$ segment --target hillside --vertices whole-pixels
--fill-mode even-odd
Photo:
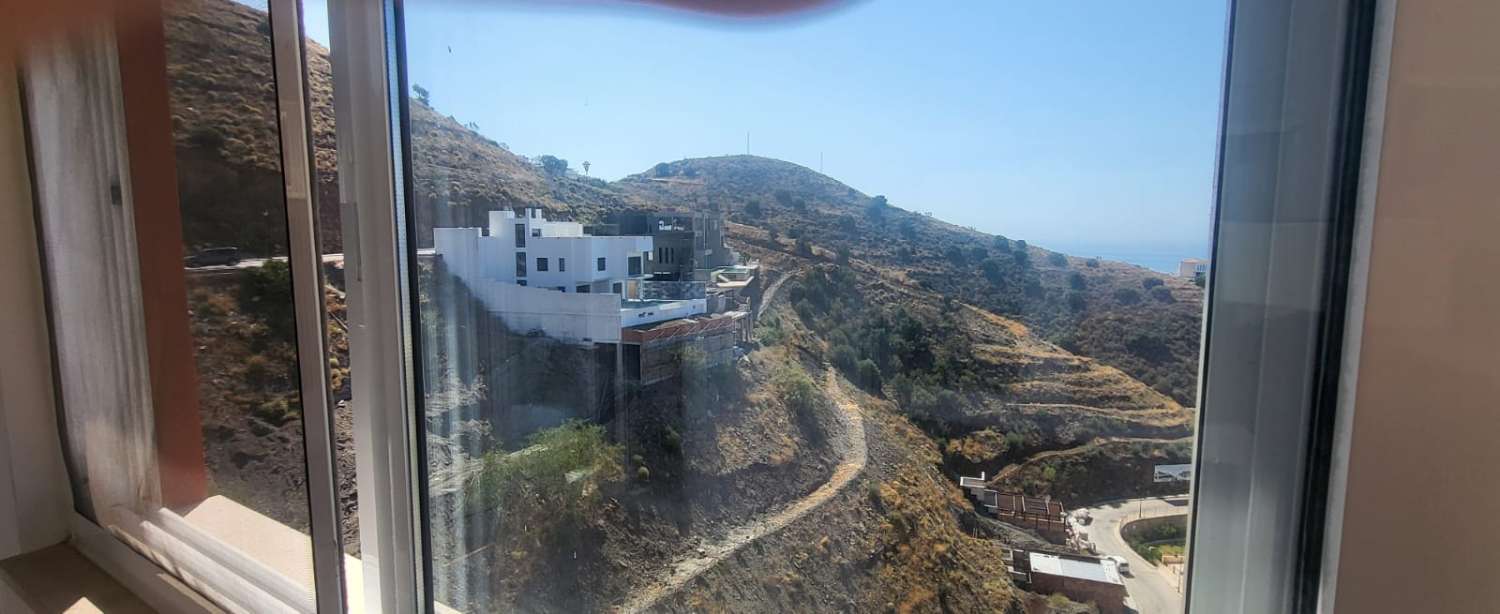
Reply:
[[[971,530],[983,524],[952,482],[955,475],[1005,472],[1005,485],[1076,501],[1142,491],[1143,467],[1158,459],[1179,460],[1189,434],[1202,294],[1194,285],[1121,263],[1076,258],[917,215],[796,164],[745,155],[670,162],[611,184],[519,154],[421,100],[410,100],[418,244],[429,245],[432,227],[482,225],[489,211],[530,206],[587,223],[623,208],[719,210],[728,214],[731,246],[759,262],[781,289],[730,372],[684,366],[680,382],[633,394],[622,416],[604,402],[612,376],[589,351],[508,331],[435,264],[420,268],[422,332],[456,344],[425,365],[433,479],[444,486],[432,522],[476,522],[463,531],[436,531],[441,575],[487,602],[535,612],[607,609],[647,590],[666,611],[1018,611],[1037,602],[1012,585],[1001,564],[1004,548],[1026,542]],[[187,246],[234,245],[253,255],[285,252],[278,148],[265,14],[229,0],[186,0],[169,5],[169,76]],[[218,489],[294,527],[307,523],[294,495],[304,490],[286,271],[270,268],[215,280],[194,274],[190,281],[211,471]],[[312,43],[309,74],[324,251],[341,252],[328,51]],[[348,401],[348,364],[340,274],[330,269],[329,307],[337,400]],[[851,471],[846,446],[856,436],[840,425],[840,411],[861,415],[868,462]],[[356,511],[348,432],[340,432],[339,458],[346,520]],[[586,462],[546,453],[563,445],[587,447]],[[801,373],[811,391],[789,396],[787,372]],[[495,471],[490,480],[464,474],[466,460]],[[537,487],[537,472],[573,486]],[[572,424],[537,419],[541,413],[582,421]]]
[[[598,220],[606,211],[629,207],[723,210],[738,222],[832,250],[846,249],[859,259],[899,273],[927,289],[1023,322],[1060,347],[1107,362],[1186,405],[1193,404],[1203,291],[1189,283],[1127,264],[1074,257],[951,224],[889,204],[875,206],[871,197],[834,179],[791,163],[748,155],[666,162],[612,184],[566,172],[552,173],[414,98],[411,103],[419,245],[429,244],[431,226],[484,224],[488,210],[536,206],[584,221]],[[191,246],[234,245],[255,253],[284,252],[279,203],[280,182],[269,43],[264,13],[227,0],[191,0],[174,4],[168,21],[169,65],[187,243]],[[331,85],[327,49],[309,43],[309,74],[323,237],[326,251],[340,251]],[[737,241],[755,240],[756,234],[736,233]]]
[[[620,189],[646,201],[721,210],[745,226],[733,238],[770,245],[769,239],[801,240],[832,252],[845,249],[854,257],[934,292],[1025,323],[1042,337],[1077,354],[1093,357],[1116,367],[1186,405],[1193,405],[1203,292],[1193,284],[1128,264],[1069,256],[996,235],[990,235],[905,210],[801,166],[779,160],[739,155],[667,162],[616,183]]]

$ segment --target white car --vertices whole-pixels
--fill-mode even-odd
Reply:
[[[1115,562],[1117,566],[1117,570],[1122,574],[1130,575],[1130,569],[1128,560],[1122,556],[1116,555],[1108,555],[1106,558]]]

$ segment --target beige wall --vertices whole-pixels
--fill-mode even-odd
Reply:
[[[1500,3],[1493,0],[1399,0],[1395,7],[1385,98],[1374,212],[1356,386],[1334,604],[1337,612],[1500,612],[1500,420],[1500,174]]]

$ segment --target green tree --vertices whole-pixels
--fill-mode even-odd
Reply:
[[[944,251],[944,255],[954,266],[962,266],[967,264],[968,256],[960,246],[949,246]]]
[[[745,206],[745,212],[752,217],[758,218],[763,215],[763,210],[760,201],[756,199],[751,199]]]
[[[1131,305],[1139,303],[1141,298],[1140,292],[1132,288],[1121,288],[1116,290],[1113,294],[1116,301],[1124,305]]]
[[[656,177],[661,178],[669,177],[671,174],[671,169],[670,165],[664,162],[655,164],[653,168]]]
[[[1168,304],[1175,303],[1176,300],[1171,291],[1163,286],[1152,287],[1150,292],[1150,296],[1159,302]]]
[[[866,207],[866,215],[872,220],[876,222],[883,222],[889,207],[887,199],[884,195],[878,195],[871,198]]]
[[[567,171],[568,165],[567,160],[550,155],[542,155],[539,159],[544,171],[550,175],[558,176],[563,175]]]
[[[1150,290],[1156,287],[1162,286],[1164,283],[1162,279],[1154,277],[1148,277],[1142,280],[1141,284],[1144,290]]]
[[[1048,260],[1049,264],[1059,267],[1066,267],[1068,264],[1067,258],[1064,254],[1056,252],[1050,252],[1048,255]]]
[[[861,387],[869,391],[878,392],[881,388],[881,373],[877,364],[871,359],[866,358],[858,361],[856,367],[857,381]]]
[[[430,99],[430,92],[422,86],[418,84],[413,84],[412,89],[418,101],[425,106],[431,106]]]
[[[804,257],[811,257],[814,255],[810,244],[805,237],[801,236],[797,237],[794,250],[796,255]]]
[[[1069,287],[1074,290],[1084,290],[1087,286],[1087,279],[1080,273],[1075,271],[1069,274],[1068,279]]]

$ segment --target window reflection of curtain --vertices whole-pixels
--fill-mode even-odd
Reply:
[[[150,388],[135,240],[117,64],[112,37],[102,29],[87,36],[55,40],[34,50],[26,60],[28,121],[31,137],[40,240],[43,250],[67,459],[78,511],[106,527],[120,519],[118,513],[156,508],[160,499],[155,467]]]

